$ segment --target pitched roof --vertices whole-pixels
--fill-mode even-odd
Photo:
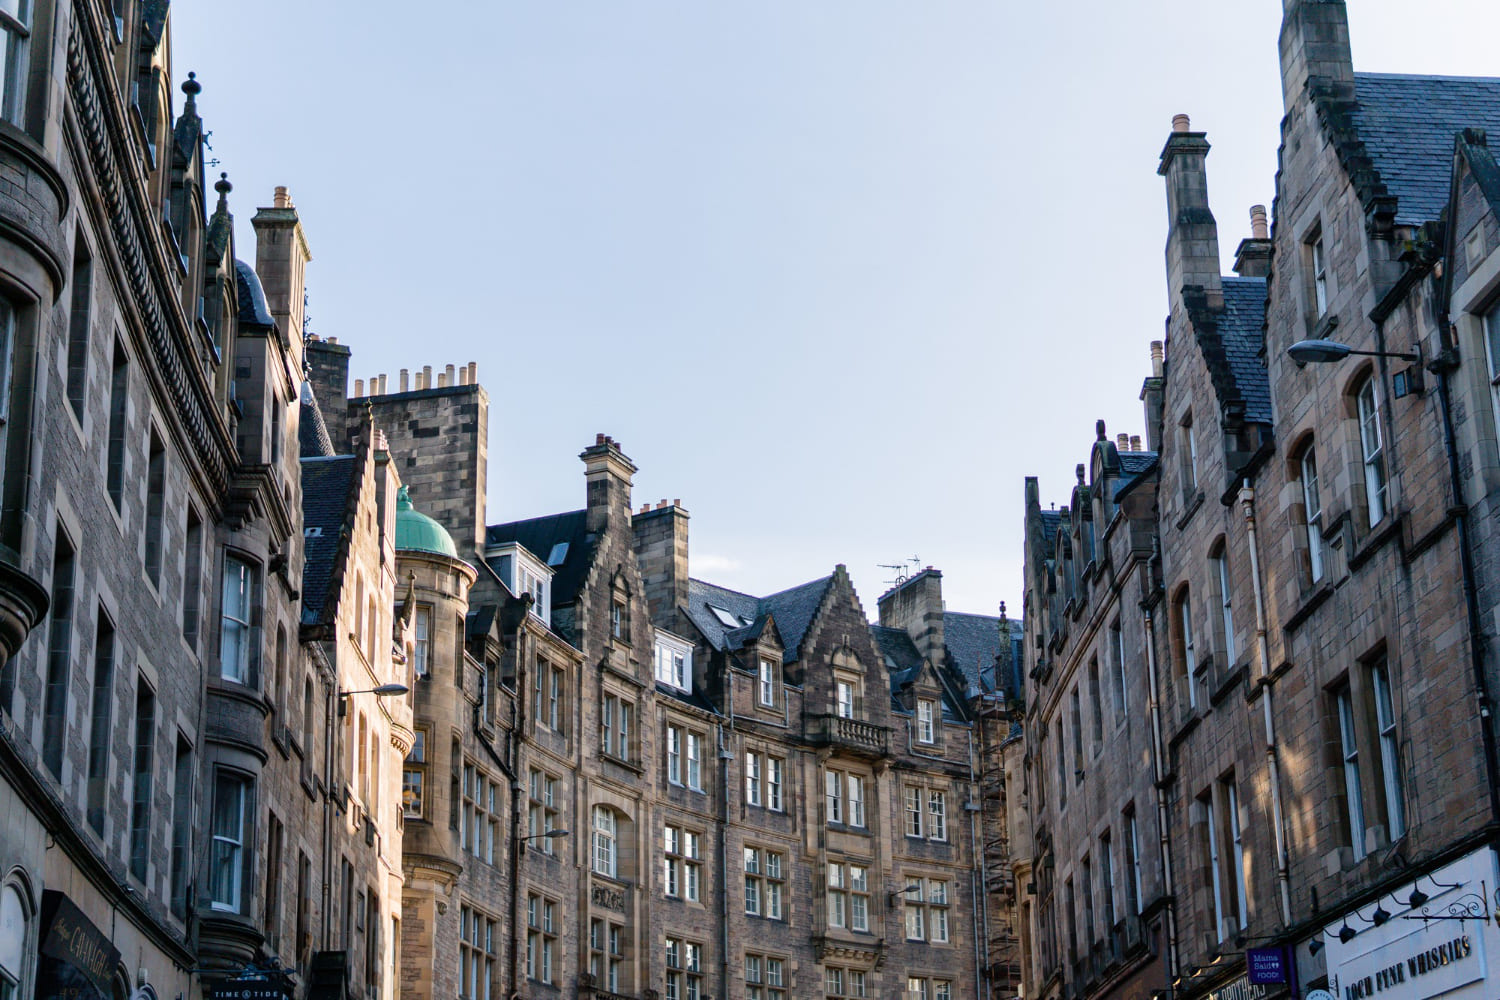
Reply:
[[[302,623],[311,625],[322,621],[336,564],[348,509],[350,492],[355,486],[356,455],[307,457],[301,460],[302,503],[305,560],[302,585]]]
[[[489,526],[486,530],[485,541],[487,546],[516,542],[545,562],[549,558],[558,543],[567,543],[567,550],[561,563],[553,567],[552,604],[554,608],[574,603],[591,564],[596,537],[586,527],[586,509]]]
[[[1414,225],[1438,219],[1447,203],[1454,134],[1466,127],[1482,128],[1500,134],[1500,78],[1484,78],[1355,73],[1355,105],[1352,111],[1353,123],[1387,190],[1397,197],[1396,223]]]
[[[689,579],[687,613],[707,641],[717,649],[734,649],[756,626],[763,627],[762,616],[771,615],[783,642],[785,663],[795,662],[799,656],[801,643],[833,576],[829,576],[800,585],[764,598],[759,598],[695,579]],[[713,611],[713,607],[721,608],[738,621],[732,625],[725,622]]]
[[[309,385],[305,384],[301,395],[299,425],[299,441],[301,457],[330,457],[335,453],[331,437],[315,396]]]
[[[1271,423],[1271,399],[1267,371],[1260,358],[1263,347],[1267,287],[1266,278],[1227,276],[1222,279],[1225,308],[1219,319],[1218,331],[1233,379],[1245,406],[1245,418],[1251,422]]]
[[[943,616],[945,646],[955,666],[961,673],[969,691],[981,691],[994,687],[996,657],[1001,653],[1000,622],[999,617],[944,611]]]

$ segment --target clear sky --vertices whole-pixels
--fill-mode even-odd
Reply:
[[[943,570],[949,609],[993,614],[1002,599],[1019,614],[1023,476],[1040,476],[1044,500],[1064,504],[1100,417],[1111,432],[1144,433],[1138,392],[1165,317],[1163,187],[1154,170],[1174,112],[1208,133],[1210,194],[1228,267],[1253,203],[1272,201],[1280,112],[1276,0],[1023,3],[983,0],[521,0],[434,3],[194,0],[173,5],[175,75],[197,71],[212,153],[231,177],[241,256],[254,260],[249,219],[278,183],[290,186],[315,256],[308,277],[313,331],[352,346],[355,377],[475,360],[490,397],[490,522],[582,507],[581,451],[601,431],[615,436],[638,466],[636,503],[676,497],[690,510],[693,574],[757,594],[780,590],[847,564],[870,615],[895,563],[914,556]],[[1349,9],[1357,70],[1499,76],[1500,4],[1478,0],[1354,0]]]

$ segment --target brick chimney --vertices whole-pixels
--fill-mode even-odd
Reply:
[[[1354,78],[1346,7],[1343,0],[1283,0],[1284,10],[1279,43],[1284,109],[1289,114],[1300,101],[1306,99],[1309,80],[1318,80],[1351,90]]]
[[[300,369],[302,354],[305,267],[312,258],[297,212],[285,187],[276,187],[272,207],[260,207],[251,222],[256,234],[257,246],[255,269],[265,292],[269,308]]]
[[[689,553],[688,528],[689,513],[678,502],[662,500],[655,508],[645,506],[633,516],[634,547],[653,624],[670,630],[681,631],[677,623],[678,609],[686,607],[688,600]]]
[[[1207,191],[1206,157],[1210,147],[1204,132],[1193,132],[1187,114],[1174,116],[1172,131],[1162,151],[1158,173],[1166,179],[1169,230],[1166,248],[1166,263],[1170,307],[1175,312],[1180,305],[1184,286],[1197,286],[1203,289],[1211,308],[1222,303],[1222,293],[1217,226],[1209,207]]]
[[[601,533],[612,520],[618,528],[630,524],[632,475],[638,469],[623,453],[618,442],[603,433],[596,435],[596,442],[580,454],[580,459],[584,462],[587,492],[586,517],[587,530]]]
[[[883,594],[878,601],[879,621],[882,626],[903,629],[908,632],[920,654],[926,659],[941,663],[945,653],[943,606],[940,571],[928,568]]]
[[[1237,249],[1234,269],[1237,274],[1246,277],[1265,277],[1269,275],[1272,248],[1265,205],[1255,205],[1250,208],[1251,236],[1241,241]]]

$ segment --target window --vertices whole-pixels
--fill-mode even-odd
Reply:
[[[202,561],[203,531],[201,518],[190,504],[187,509],[184,539],[185,557],[182,598],[182,634],[189,647],[196,653],[201,620],[200,599],[202,584]]]
[[[459,996],[465,1000],[491,1000],[494,975],[498,954],[499,938],[496,921],[467,905],[462,905],[460,909],[460,967]]]
[[[935,718],[936,714],[936,702],[920,698],[917,703],[917,734],[918,742],[930,745],[936,742]]]
[[[700,833],[667,824],[664,828],[664,873],[665,895],[697,903],[700,898],[701,870]]]
[[[379,633],[379,615],[373,590],[367,599],[365,647],[368,656],[373,663],[379,652],[377,637]],[[482,702],[487,694],[486,685],[480,683],[480,697]]]
[[[1083,729],[1080,692],[1076,685],[1070,692],[1070,720],[1073,736],[1073,757],[1075,782],[1082,780],[1084,771],[1083,767],[1084,763]]]
[[[463,770],[463,798],[461,814],[461,841],[468,852],[486,863],[494,864],[496,842],[499,836],[499,812],[500,786],[485,773],[466,761]]]
[[[117,511],[123,510],[124,458],[126,438],[127,402],[129,379],[129,360],[120,343],[116,340],[111,371],[106,480],[107,491]]]
[[[842,968],[830,966],[825,971],[825,996],[832,998],[851,998],[855,1000],[867,997],[866,970]]]
[[[1068,790],[1069,785],[1066,772],[1066,746],[1063,722],[1060,716],[1056,721],[1054,741],[1057,785],[1059,809],[1065,808],[1067,804]]]
[[[855,719],[856,705],[856,687],[852,682],[840,679],[836,681],[836,716],[845,719]]]
[[[747,805],[758,806],[762,804],[762,793],[761,758],[758,753],[749,752],[745,753],[745,797]]]
[[[247,685],[252,683],[253,650],[255,646],[253,620],[256,595],[256,568],[240,558],[225,554],[222,596],[220,666],[223,679]]]
[[[668,936],[666,940],[666,1000],[701,1000],[703,987],[702,974],[702,948],[700,944]]]
[[[682,785],[682,754],[683,732],[680,728],[668,725],[666,733],[666,751],[667,779],[670,784],[677,785]]]
[[[603,754],[621,761],[629,761],[631,748],[631,723],[634,707],[632,703],[614,694],[605,694],[600,716],[601,738],[601,750]]]
[[[766,956],[747,954],[745,960],[745,1000],[785,1000],[786,994],[785,969],[783,959]]]
[[[414,619],[414,675],[419,678],[427,676],[430,671],[430,644],[432,612],[430,608],[418,607],[415,612]]]
[[[1304,517],[1310,581],[1315,584],[1322,579],[1324,572],[1323,560],[1324,540],[1321,527],[1321,505],[1317,462],[1314,445],[1310,443],[1305,447],[1300,460],[1300,476],[1304,508]]]
[[[1122,624],[1118,619],[1111,625],[1109,634],[1111,669],[1113,679],[1115,716],[1117,721],[1124,719],[1128,712],[1128,701],[1125,671],[1125,661]]]
[[[758,669],[758,704],[764,707],[774,707],[777,703],[776,695],[777,691],[776,663],[767,659],[760,659]]]
[[[295,919],[295,954],[304,962],[310,958],[311,952],[312,870],[310,858],[299,850],[298,855],[297,895]],[[399,935],[392,938],[399,943]]]
[[[87,367],[91,324],[92,280],[92,264],[86,237],[80,229],[75,235],[73,268],[71,278],[66,390],[68,401],[80,424],[83,420],[87,395]],[[12,4],[5,4],[1,9],[9,8]],[[19,0],[21,5],[25,5],[27,0]]]
[[[192,806],[195,764],[193,746],[181,732],[178,732],[174,768],[174,778],[170,870],[171,910],[181,917],[186,914],[188,885],[191,868]]]
[[[1220,648],[1223,652],[1225,668],[1233,665],[1236,655],[1235,630],[1232,609],[1232,594],[1226,544],[1221,543],[1210,559],[1211,565],[1211,577],[1217,588],[1216,600],[1220,607]]]
[[[403,818],[422,820],[425,816],[427,761],[425,750],[427,731],[419,728],[415,730],[411,748],[405,759],[402,776],[402,800]]]
[[[1192,414],[1188,412],[1182,419],[1179,428],[1180,474],[1184,497],[1191,499],[1198,489],[1198,460]]]
[[[937,944],[949,941],[949,921],[948,910],[950,902],[948,881],[933,879],[914,879],[911,884],[911,891],[905,894],[905,917],[906,937],[911,940],[927,940]]]
[[[565,721],[564,704],[564,670],[559,667],[551,667],[548,672],[548,681],[546,715],[548,727],[559,734],[563,733]]]
[[[749,846],[743,848],[743,862],[745,881],[745,913],[777,920],[782,919],[782,906],[785,876],[782,853]]]
[[[97,834],[103,835],[108,779],[108,770],[111,739],[115,630],[103,606],[98,609],[95,639],[87,781],[87,821]]]
[[[44,703],[43,760],[52,774],[60,780],[70,712],[68,706],[71,683],[71,670],[75,551],[62,527],[58,523],[55,538],[51,595],[46,684]]]
[[[905,817],[905,824],[906,836],[918,838],[923,837],[923,816],[922,789],[908,786],[904,791]]]
[[[940,790],[928,790],[928,838],[935,841],[946,841],[947,837],[946,820],[947,816],[945,792]]]
[[[827,892],[828,922],[831,927],[846,928],[852,931],[869,932],[870,902],[868,868],[860,864],[829,863],[827,873],[828,885]]]
[[[533,838],[531,842],[534,848],[547,855],[554,854],[554,840],[544,835],[557,828],[559,813],[557,798],[558,779],[540,770],[534,768],[529,771],[528,790],[529,797],[528,810],[528,835]]]
[[[593,872],[612,878],[617,876],[617,854],[616,850],[617,824],[615,813],[607,807],[595,806],[593,810]]]
[[[950,981],[920,977],[907,977],[907,1000],[952,1000],[952,985]]]
[[[1185,688],[1187,708],[1196,709],[1198,702],[1196,673],[1197,665],[1191,618],[1190,593],[1184,587],[1176,600],[1174,609],[1177,627],[1177,647],[1179,667],[1178,683]]]
[[[1355,726],[1355,714],[1350,690],[1347,683],[1334,694],[1340,736],[1344,789],[1344,825],[1355,860],[1361,860],[1366,854],[1364,839],[1365,819],[1361,792],[1359,751]]]
[[[620,988],[620,970],[623,958],[622,942],[623,930],[622,926],[594,918],[590,925],[590,938],[589,972],[611,992],[617,992]]]
[[[1092,755],[1097,756],[1102,748],[1103,724],[1102,698],[1099,667],[1097,657],[1090,660],[1088,681],[1089,693],[1091,748]]]
[[[247,824],[251,808],[249,779],[236,773],[222,770],[216,772],[213,803],[210,887],[212,909],[240,913],[244,902],[242,889],[245,869]]]
[[[526,975],[528,979],[550,985],[554,980],[554,963],[560,926],[557,919],[557,903],[537,894],[531,893],[527,897]]]
[[[365,980],[367,994],[378,994],[382,970],[380,936],[380,906],[378,894],[372,890],[366,894]]]
[[[861,828],[865,827],[865,785],[863,776],[829,769],[825,775],[827,814],[828,823]]]
[[[1328,306],[1327,265],[1322,235],[1318,231],[1309,244],[1313,296],[1315,309],[1315,317],[1320,318],[1326,314]]]
[[[1243,833],[1240,820],[1237,787],[1232,774],[1220,781],[1219,804],[1223,812],[1226,842],[1229,852],[1227,860],[1235,893],[1237,928],[1242,931],[1248,926],[1248,905],[1244,861]]]
[[[1483,316],[1483,337],[1488,366],[1488,373],[1490,380],[1496,424],[1500,427],[1500,300],[1496,300]]]
[[[155,695],[143,676],[137,678],[134,748],[132,757],[130,871],[143,882],[147,879],[150,844],[154,767]]]
[[[268,812],[266,828],[266,855],[265,882],[261,898],[262,908],[260,924],[266,934],[268,947],[274,954],[281,951],[280,929],[282,912],[280,888],[282,883],[282,854],[284,835],[284,825],[274,812]]]
[[[144,557],[147,576],[153,585],[159,586],[162,562],[164,505],[166,466],[165,447],[153,427],[148,440],[147,493],[144,546]]]
[[[13,884],[6,884],[0,890],[0,1000],[16,1000],[20,995],[20,985],[24,961],[28,946],[28,907],[19,887]]]
[[[655,679],[659,682],[684,691],[691,690],[690,652],[685,648],[658,640],[655,649]]]
[[[1380,749],[1382,803],[1389,839],[1394,842],[1405,834],[1404,810],[1404,793],[1399,744],[1386,659],[1382,657],[1370,666],[1370,675]]]
[[[0,32],[4,38],[3,68],[0,72],[0,117],[20,127],[24,121],[27,66],[27,44],[30,36],[31,0],[9,0],[0,6]]]
[[[625,639],[625,625],[624,621],[625,609],[623,603],[616,601],[611,606],[611,618],[610,635],[616,639]]]
[[[691,731],[685,731],[683,735],[683,745],[686,769],[686,782],[688,787],[696,791],[703,791],[701,762],[703,737],[699,734]]]
[[[1084,936],[1089,948],[1092,948],[1095,938],[1095,922],[1096,918],[1094,906],[1092,862],[1089,856],[1085,855],[1080,864],[1080,874],[1084,911]]]
[[[1383,441],[1374,376],[1366,377],[1356,396],[1364,474],[1368,526],[1372,528],[1385,518],[1388,507],[1387,477],[1384,458]]]
[[[1106,924],[1111,926],[1119,921],[1120,915],[1117,910],[1114,882],[1114,870],[1111,835],[1109,831],[1105,831],[1100,837],[1098,850],[1101,870],[1100,879],[1103,896],[1104,917]]]
[[[1124,813],[1126,833],[1124,845],[1126,853],[1126,885],[1130,912],[1137,915],[1141,914],[1144,901],[1142,886],[1142,876],[1136,815],[1132,806]]]
[[[303,699],[302,736],[302,746],[304,757],[310,769],[316,743],[314,738],[316,718],[314,710],[314,687],[311,677],[306,677],[304,683]]]

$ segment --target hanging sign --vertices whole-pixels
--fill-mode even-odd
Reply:
[[[1284,949],[1277,947],[1270,948],[1251,948],[1247,950],[1246,955],[1248,970],[1248,981],[1253,984],[1283,984],[1288,982],[1287,969]]]

